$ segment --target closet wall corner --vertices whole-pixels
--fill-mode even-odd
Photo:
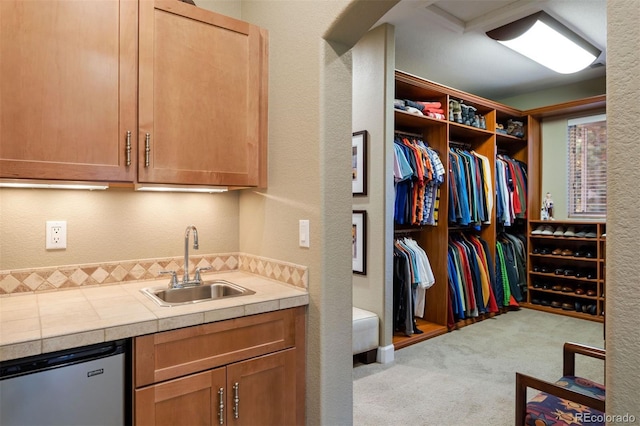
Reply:
[[[375,313],[380,318],[378,347],[386,347],[392,344],[392,297],[390,283],[392,279],[392,247],[388,243],[393,237],[393,218],[386,201],[393,190],[392,176],[388,172],[393,147],[386,142],[391,136],[393,124],[393,111],[388,99],[393,97],[393,74],[387,70],[395,68],[395,38],[393,25],[384,24],[373,29],[359,40],[352,50],[353,71],[352,78],[352,132],[367,131],[366,165],[366,195],[353,195],[352,200],[353,210],[363,210],[367,212],[366,234],[366,275],[352,274],[352,298],[353,306]]]

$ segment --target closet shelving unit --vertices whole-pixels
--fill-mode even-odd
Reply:
[[[445,182],[440,186],[439,219],[437,226],[425,226],[413,229],[407,226],[395,229],[396,235],[410,234],[427,253],[435,278],[435,284],[427,290],[426,298],[425,317],[416,319],[418,327],[423,333],[410,336],[394,332],[393,345],[398,349],[450,331],[447,321],[449,298],[448,274],[447,270],[448,258],[447,248],[449,236],[457,232],[472,232],[489,243],[491,258],[495,261],[495,250],[497,235],[503,228],[496,223],[495,206],[489,224],[482,224],[480,231],[449,225],[448,220],[449,203],[448,184],[449,175],[448,162],[449,146],[462,145],[489,159],[491,171],[495,170],[496,155],[502,153],[527,164],[534,153],[528,142],[527,130],[531,126],[528,116],[521,111],[495,102],[423,79],[401,71],[395,71],[395,98],[419,101],[440,101],[447,119],[443,120],[413,114],[394,109],[394,131],[420,135],[423,141],[438,152],[446,171]],[[486,129],[469,126],[448,120],[449,99],[460,101],[477,109],[477,113],[485,116]],[[509,118],[522,121],[525,129],[524,137],[520,138],[496,132],[496,123],[506,123]],[[460,321],[452,328],[458,328],[495,315],[487,314],[476,318]],[[539,193],[536,180],[528,187],[527,204],[531,205],[531,192]],[[491,177],[495,188],[495,171]],[[524,233],[527,227],[522,224]]]
[[[537,220],[529,222],[528,267],[528,299],[525,307],[595,321],[603,322],[605,309],[605,262],[606,226],[605,222],[583,221],[546,221]],[[571,225],[577,230],[587,230],[595,233],[595,237],[572,237],[532,234],[541,225],[556,229],[561,226],[566,231]],[[553,250],[569,250],[573,253],[581,252],[581,256],[553,254]],[[594,306],[594,310],[585,312],[575,310],[576,303],[580,306]],[[570,270],[581,274],[578,276],[555,273],[561,270]],[[568,303],[574,309],[563,309],[561,303]],[[591,256],[585,257],[585,252],[590,252]],[[551,302],[556,302],[556,307],[551,306]],[[584,274],[591,273],[591,279]]]
[[[541,205],[541,179],[540,172],[533,176],[530,172],[530,186],[529,194],[534,208],[531,213],[528,231],[528,296],[527,303],[522,303],[523,307],[601,322],[605,322],[605,310],[606,244],[606,223],[594,221],[541,221],[539,209]],[[596,315],[563,310],[562,308],[552,308],[531,303],[531,299],[544,294],[548,296],[562,296],[550,290],[543,292],[539,289],[534,288],[532,278],[541,276],[532,271],[535,264],[534,259],[539,260],[533,254],[533,250],[545,240],[549,243],[560,240],[568,240],[565,244],[570,245],[587,246],[591,245],[597,252],[596,259],[590,262],[597,271],[597,277],[594,281],[588,280],[581,284],[597,288],[596,295],[592,298],[582,295],[563,294],[568,300],[597,303],[597,310]],[[606,95],[600,95],[528,110],[523,112],[528,116],[529,147],[531,155],[528,162],[530,170],[542,171],[540,149],[541,141],[541,124],[542,120],[575,115],[598,114],[606,111]],[[532,237],[531,232],[541,224],[548,224],[554,227],[561,225],[565,227],[572,225],[580,227],[581,222],[596,229],[596,239],[587,239],[541,236]],[[562,262],[568,265],[580,265],[580,261],[574,261],[569,257],[561,256],[555,263]],[[543,276],[551,280],[555,278],[555,270],[552,274]],[[581,283],[580,279],[567,279],[568,282]],[[582,296],[582,298],[572,298],[575,296]],[[533,186],[538,189],[532,191]]]

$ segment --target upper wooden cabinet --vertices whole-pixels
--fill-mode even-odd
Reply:
[[[129,1],[107,1],[89,2],[1,0],[0,6],[0,177],[46,179],[122,181],[133,181],[136,167],[126,165],[126,131],[136,134],[137,60],[137,3]]]
[[[265,169],[267,128],[267,33],[256,26],[173,0],[140,2],[139,122],[139,181],[178,184],[220,184],[242,186],[259,186],[266,175]]]
[[[108,0],[91,2],[2,0],[0,6],[0,178],[19,178],[237,186],[266,186],[267,124],[267,33],[258,27],[175,0],[152,1]]]

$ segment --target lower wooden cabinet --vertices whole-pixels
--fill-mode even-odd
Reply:
[[[305,424],[304,400],[305,396],[304,307],[291,309],[154,334],[136,338],[134,350],[135,361],[134,423],[138,425],[287,425]],[[268,353],[252,356],[260,348],[275,347],[278,340],[281,344],[279,349],[266,349]],[[161,379],[148,383],[151,370]],[[202,346],[217,341],[209,351],[202,351]],[[238,340],[251,341],[247,346],[238,347]],[[219,348],[228,346],[230,352],[222,353]],[[220,345],[219,337],[223,337],[228,345]]]
[[[216,369],[179,378],[169,381],[149,386],[135,391],[135,424],[144,425],[199,425],[216,424],[216,415],[220,410],[216,395],[219,389],[223,389],[226,385],[226,368]]]
[[[295,348],[282,351],[204,372],[190,375],[136,390],[136,407],[135,420],[136,424],[187,426],[216,424],[223,425],[296,425],[295,413],[296,394],[295,371]]]

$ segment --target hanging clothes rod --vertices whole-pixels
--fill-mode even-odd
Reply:
[[[395,130],[394,133],[396,135],[414,137],[419,138],[423,138],[423,135],[421,134],[407,132]]]
[[[461,233],[467,233],[472,232],[476,233],[481,232],[475,228],[474,225],[449,225],[448,229],[450,234]]]
[[[452,148],[458,148],[467,150],[471,150],[472,148],[471,144],[467,143],[453,141],[449,141],[449,147]]]
[[[421,226],[420,228],[402,229],[395,229],[394,232],[394,237],[405,236],[409,236],[413,234],[414,233],[422,231],[423,229]]]

